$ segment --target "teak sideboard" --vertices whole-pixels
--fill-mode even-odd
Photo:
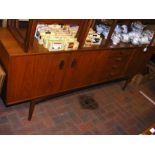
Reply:
[[[8,28],[0,28],[0,61],[4,68],[7,75],[3,89],[2,97],[6,105],[13,105],[17,103],[34,100],[43,97],[49,96],[53,96],[59,94],[68,92],[82,88],[118,79],[126,79],[127,81],[132,78],[135,74],[143,72],[151,56],[155,46],[127,47],[110,47],[106,46],[101,48],[80,48],[74,51],[69,51],[49,52],[43,47],[38,44],[36,40],[33,40],[33,48],[28,45],[32,44],[27,44],[29,49],[26,51],[12,34]],[[86,32],[86,27],[84,24],[83,28]],[[89,19],[85,22],[89,25]],[[33,27],[31,25],[32,31]],[[32,22],[36,22],[35,20]]]

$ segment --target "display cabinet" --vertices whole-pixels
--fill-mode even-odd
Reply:
[[[116,20],[97,19],[95,20],[90,20],[90,22],[88,26],[87,27],[87,31],[83,45],[84,48],[101,48],[105,46],[106,46],[107,43],[109,39],[108,35],[109,36],[110,36],[113,30],[113,28],[116,22]]]
[[[20,102],[31,101],[49,96],[56,96],[90,86],[92,86],[106,82],[115,80],[124,79],[126,80],[125,86],[132,78],[136,74],[144,72],[146,65],[155,49],[154,33],[155,31],[155,20],[146,20],[112,19],[36,19],[24,20],[20,19],[16,20],[8,20],[8,28],[0,29],[1,36],[0,37],[0,60],[6,72],[6,79],[3,91],[3,99],[7,105],[13,105]],[[34,106],[34,104],[31,104],[29,118],[31,118]]]
[[[129,47],[133,48],[136,47],[147,47],[151,45],[154,39],[154,33],[155,29],[154,28],[154,24],[152,20],[117,20],[116,24],[113,26],[116,28],[114,28],[111,36],[107,43],[110,48],[114,48]]]
[[[32,48],[38,44],[42,44],[43,40],[50,40],[51,44],[54,42],[54,47],[60,47],[59,51],[67,50],[60,45],[65,42],[69,37],[70,41],[70,47],[73,47],[73,42],[77,41],[77,47],[74,49],[100,49],[108,47],[109,48],[135,47],[155,46],[154,36],[155,26],[154,20],[134,19],[135,20],[123,19],[125,20],[120,19],[116,20],[117,19],[93,19],[89,20],[75,19],[56,19],[48,20],[50,19],[26,20],[21,19],[19,20],[8,20],[8,27],[10,31],[14,36],[16,40],[20,43],[25,50],[25,52],[30,52]],[[39,37],[43,37],[40,40]],[[57,51],[56,49],[52,51]]]
[[[87,23],[87,20],[83,20],[79,19],[75,20],[76,19],[55,19],[51,20],[43,19],[37,19],[39,20],[8,20],[8,27],[11,32],[17,41],[21,44],[25,51],[26,52],[30,52],[30,48],[31,49],[36,45],[37,39],[39,44],[43,44],[44,43],[41,43],[44,34],[53,36],[49,38],[50,41],[55,43],[54,46],[56,49],[57,45],[61,50],[61,46],[60,44],[67,38],[71,40],[70,42],[77,42],[77,46],[79,47],[79,43],[82,42],[82,38],[81,33],[82,35],[82,30],[85,26],[85,23]],[[70,44],[69,47],[73,46],[74,45]],[[28,22],[26,23],[25,21],[26,21]],[[25,24],[23,23],[24,21],[25,23]],[[41,32],[40,34],[38,33]],[[42,38],[38,38],[41,37],[42,37]]]

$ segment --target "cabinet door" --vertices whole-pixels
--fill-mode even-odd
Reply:
[[[73,52],[71,55],[68,68],[66,71],[66,72],[62,86],[62,89],[65,90],[73,89],[82,87],[97,83],[99,83],[99,79],[103,78],[104,74],[104,64],[103,66],[104,61],[101,57],[100,58],[101,54],[100,52],[91,51],[89,52]],[[99,77],[100,76],[102,77]]]
[[[33,87],[32,82],[34,71],[33,73],[33,68],[35,57],[33,56],[15,56],[10,58],[10,62],[8,70],[7,79],[7,92],[6,97],[7,103],[8,105],[19,102],[29,100],[33,95]]]
[[[34,81],[33,79],[34,95],[32,96],[36,97],[50,95],[55,94],[60,91],[60,88],[64,75],[68,61],[69,53],[50,53],[52,54],[41,55],[37,55],[36,57],[34,69]]]

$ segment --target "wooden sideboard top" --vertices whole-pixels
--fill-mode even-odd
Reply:
[[[36,40],[34,43],[34,48],[28,52],[25,52],[24,50],[12,35],[7,28],[0,28],[0,42],[5,50],[9,56],[18,56],[29,55],[45,53],[49,53],[48,50],[38,44]]]

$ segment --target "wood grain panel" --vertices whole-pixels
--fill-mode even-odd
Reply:
[[[64,77],[65,72],[68,65],[68,60],[70,53],[68,52],[64,53],[56,53],[41,55],[37,55],[35,59],[35,63],[34,68],[35,71],[33,77],[33,97],[37,97],[44,96],[48,95],[55,94],[61,91],[60,88],[62,81]]]
[[[73,52],[75,53],[71,53],[71,55],[68,68],[66,71],[64,79],[62,85],[62,90],[66,90],[78,88],[85,86],[89,84],[92,84],[92,75],[94,74],[96,58],[98,55],[97,56],[96,52]]]
[[[10,64],[10,69],[7,84],[7,102],[10,104],[15,103],[13,102],[25,101],[32,98],[33,93],[32,93],[34,90],[32,81],[35,70],[34,72],[33,67],[35,61],[35,57],[33,56],[17,56],[15,57],[11,57]]]

